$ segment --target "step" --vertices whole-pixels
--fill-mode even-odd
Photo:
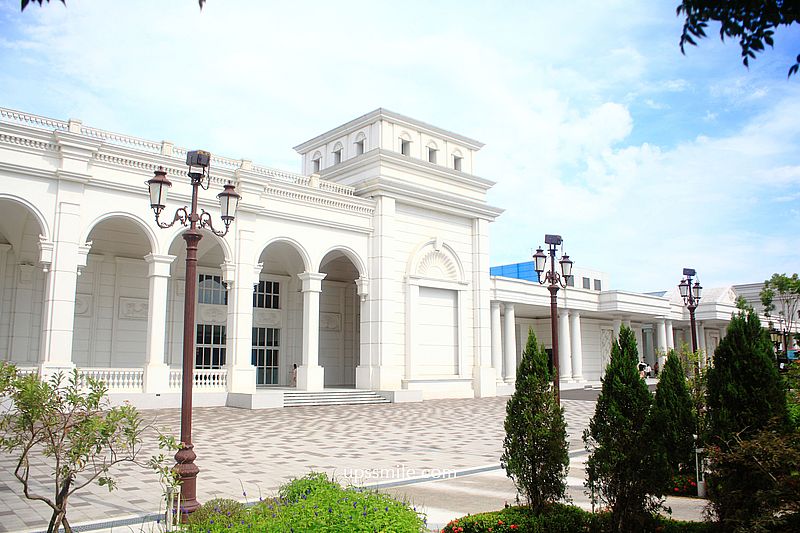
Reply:
[[[316,392],[296,391],[292,391],[284,393],[284,407],[301,406],[344,405],[356,405],[389,403],[389,400],[378,394],[373,391],[330,391],[329,390]]]

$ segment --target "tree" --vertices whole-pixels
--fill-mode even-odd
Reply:
[[[786,390],[773,361],[771,341],[754,311],[750,309],[740,311],[732,317],[725,337],[716,349],[713,366],[707,373],[707,390],[708,404],[706,446],[710,457],[707,479],[708,493],[712,508],[723,528],[732,530],[774,511],[757,503],[760,497],[774,488],[775,474],[763,459],[785,457],[781,445],[753,454],[766,431],[782,438],[789,431]]]
[[[678,474],[680,470],[693,467],[694,459],[694,434],[697,434],[697,420],[693,411],[693,403],[687,383],[685,371],[679,355],[672,349],[669,353],[657,387],[653,406],[651,414],[652,426],[659,429],[658,434],[660,443],[665,454],[672,475]]]
[[[76,369],[65,384],[63,374],[56,375],[49,381],[42,381],[37,374],[19,375],[13,365],[0,363],[0,397],[6,396],[14,405],[0,415],[0,449],[19,456],[13,474],[21,484],[26,498],[44,502],[53,510],[47,532],[57,532],[61,526],[68,532],[72,531],[66,516],[69,499],[77,491],[96,481],[110,490],[115,489],[115,482],[108,471],[115,465],[125,462],[135,462],[139,453],[143,428],[139,414],[133,406],[127,405],[106,409],[105,384],[91,378],[87,379],[88,389],[82,389]],[[47,479],[37,479],[37,473],[49,469],[53,492],[50,496],[35,491],[36,482],[47,483]]]
[[[737,435],[743,438],[760,430],[773,418],[783,423],[787,418],[786,395],[783,383],[773,362],[772,344],[768,334],[761,326],[760,320],[753,310],[735,313],[728,327],[726,335],[715,351],[714,364],[707,372],[708,431],[707,444],[724,444]]]
[[[800,279],[796,272],[790,276],[775,273],[770,279],[765,281],[759,296],[764,307],[764,313],[769,321],[777,311],[777,320],[781,323],[783,331],[790,335],[789,339],[793,336],[792,332],[795,327],[800,307]],[[787,342],[784,349],[790,349],[791,342]]]
[[[515,391],[507,404],[505,426],[504,452],[501,458],[501,464],[534,511],[541,511],[546,503],[564,498],[569,460],[566,438],[566,427],[563,410],[557,401],[552,386],[552,374],[548,367],[548,357],[544,347],[538,345],[535,334],[530,331],[517,374]]]
[[[613,531],[633,531],[639,529],[649,513],[660,507],[664,489],[664,454],[651,444],[656,435],[649,414],[652,398],[647,386],[638,371],[638,352],[633,330],[623,325],[620,330],[618,340],[612,344],[611,356],[602,381],[602,391],[597,401],[595,413],[583,435],[586,448],[590,453],[587,463],[588,480],[586,484],[591,493],[593,504],[599,501],[611,507]]]
[[[773,36],[776,29],[782,26],[789,26],[800,21],[800,5],[797,1],[777,0],[728,0],[723,2],[718,0],[683,0],[677,8],[677,16],[685,15],[685,19],[680,42],[681,51],[685,54],[686,43],[696,46],[695,38],[705,38],[709,21],[720,22],[720,37],[723,41],[726,37],[739,40],[744,65],[749,68],[749,61],[765,49],[765,45],[772,47],[774,43]],[[800,65],[800,55],[798,55],[795,64],[790,67],[788,76],[796,74]]]

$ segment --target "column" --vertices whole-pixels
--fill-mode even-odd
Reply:
[[[298,369],[297,390],[317,391],[324,389],[324,370],[319,364],[319,302],[322,289],[321,283],[327,274],[319,273],[304,272],[298,276],[302,283],[303,301],[303,331],[302,364]]]
[[[666,332],[667,350],[674,350],[675,346],[675,340],[672,320],[666,320],[665,322],[666,328]]]
[[[637,345],[637,351],[639,360],[647,360],[643,336],[644,338],[644,332],[642,326],[633,330],[635,337]]]
[[[71,359],[72,351],[75,302],[79,258],[80,204],[65,201],[58,203],[56,216],[57,234],[54,244],[53,262],[46,276],[43,306],[42,340],[40,348],[40,358],[43,376],[61,371],[69,371],[75,366]]]
[[[560,381],[570,380],[572,375],[571,356],[571,341],[569,323],[570,311],[565,309],[558,310],[559,320],[559,375]]]
[[[472,250],[471,275],[473,283],[472,289],[473,343],[474,356],[473,361],[473,389],[476,397],[485,397],[496,396],[496,372],[492,366],[492,350],[491,346],[492,338],[491,325],[489,239],[489,220],[481,218],[474,218],[472,222]],[[467,292],[459,291],[458,295],[460,309],[464,308]],[[463,347],[465,343],[459,341],[459,348]],[[466,340],[463,334],[461,340]],[[459,310],[459,317],[463,316]]]
[[[613,338],[618,340],[620,329],[622,324],[622,320],[618,318],[615,318],[612,323],[613,333],[612,332]]]
[[[663,369],[665,364],[667,344],[666,334],[665,319],[663,318],[656,318],[656,353],[659,363],[659,367]]]
[[[152,394],[157,393],[166,393],[169,389],[169,367],[165,362],[166,312],[168,305],[168,284],[170,276],[170,267],[176,256],[168,255],[159,255],[151,253],[143,257],[148,266],[149,293],[148,304],[148,315],[143,392]]]
[[[500,302],[496,301],[492,301],[490,305],[491,327],[491,349],[492,365],[496,373],[496,379],[498,382],[502,381],[503,375],[503,358],[502,339]]]
[[[699,321],[696,321],[697,327],[697,333],[698,349],[702,352],[701,357],[701,365],[706,368],[708,361],[708,354],[706,353],[707,347],[706,349],[705,328],[703,322]]]
[[[235,261],[222,263],[223,278],[228,290],[227,318],[226,323],[228,356],[227,360],[228,386],[229,393],[251,395],[256,393],[256,370],[252,363],[253,325],[253,296],[254,286],[258,283],[262,267],[260,263],[254,264],[258,254],[254,249],[255,231],[245,228],[252,228],[256,226],[255,216],[248,212],[241,212],[235,224],[235,231],[231,233],[235,241]],[[245,187],[239,186],[247,195],[249,191]]]
[[[355,280],[357,296],[360,314],[359,341],[359,363],[356,369],[356,388],[363,389],[371,389],[372,385],[372,369],[370,362],[372,359],[372,343],[371,339],[372,331],[372,321],[370,316],[369,291],[370,284],[368,278],[363,276]]]
[[[579,381],[583,379],[582,372],[582,350],[581,327],[580,312],[573,310],[570,315],[571,350],[572,364],[572,376],[574,380]]]
[[[516,337],[514,304],[506,303],[504,307],[505,314],[503,331],[504,337],[504,354],[505,370],[504,375],[506,383],[514,383],[516,376]]]

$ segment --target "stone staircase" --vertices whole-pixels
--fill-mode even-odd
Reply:
[[[388,399],[370,390],[344,390],[326,389],[326,390],[314,392],[300,391],[288,391],[284,392],[284,407],[309,406],[332,405],[355,405],[370,404],[389,403]]]

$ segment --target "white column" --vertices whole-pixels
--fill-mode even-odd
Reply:
[[[146,358],[144,373],[144,393],[164,393],[169,391],[169,367],[165,362],[166,313],[168,305],[168,284],[170,276],[170,267],[176,256],[168,255],[159,255],[151,253],[143,257],[148,266],[149,289],[147,335],[146,340]]]
[[[665,320],[666,330],[666,334],[667,350],[671,350],[675,348],[675,339],[672,320]]]
[[[475,218],[472,222],[472,260],[471,264],[473,285],[472,290],[473,342],[474,357],[473,362],[473,389],[476,397],[487,397],[496,396],[496,373],[492,366],[491,339],[490,292],[489,229],[489,220],[481,218]],[[462,310],[466,303],[467,292],[459,291],[459,305]],[[459,342],[459,348],[463,348],[465,342]],[[461,338],[465,337],[462,333]]]
[[[558,325],[559,329],[559,375],[560,381],[570,380],[572,375],[571,354],[571,343],[569,323],[570,311],[565,309],[558,311],[559,321]]]
[[[80,204],[71,202],[59,202],[56,215],[57,235],[54,244],[53,261],[47,274],[43,306],[42,342],[40,347],[42,371],[45,375],[74,368],[74,364],[71,359],[72,351],[75,304],[79,258]]]
[[[302,281],[303,303],[303,332],[302,365],[298,368],[297,389],[302,390],[315,391],[324,389],[324,369],[319,364],[319,301],[322,288],[321,283],[327,274],[305,272],[297,276]]]
[[[582,371],[582,348],[580,312],[573,310],[570,315],[571,350],[572,362],[572,378],[577,381],[583,380]]]
[[[663,369],[666,359],[667,343],[666,334],[665,319],[661,318],[656,318],[656,352],[659,363],[659,367]]]
[[[372,359],[372,343],[371,339],[372,329],[372,321],[370,315],[369,292],[370,283],[368,278],[362,276],[355,280],[360,313],[360,321],[359,334],[360,338],[359,353],[359,363],[356,369],[356,388],[363,389],[371,389],[372,385],[372,369],[370,362]]]
[[[644,335],[643,328],[640,327],[633,330],[636,339],[638,356],[639,360],[646,360],[646,355],[644,347],[644,343],[643,339]]]
[[[491,322],[491,343],[492,365],[496,373],[496,377],[497,381],[502,381],[503,373],[503,360],[502,339],[500,302],[492,301],[490,306]]]
[[[504,307],[505,314],[503,319],[504,321],[503,333],[504,349],[504,364],[505,368],[504,375],[506,383],[515,383],[517,362],[516,361],[517,354],[516,345],[516,339],[515,316],[514,304],[506,303]]]
[[[701,363],[703,367],[707,366],[708,358],[705,335],[705,329],[704,324],[700,321],[696,321],[697,327],[697,335],[698,347],[702,352]]]
[[[613,332],[612,335],[614,339],[618,339],[620,330],[622,324],[622,320],[618,318],[615,318],[612,323]]]
[[[227,342],[228,356],[227,365],[229,393],[251,395],[256,393],[256,370],[252,363],[253,297],[254,286],[259,282],[262,264],[254,264],[257,253],[254,249],[255,233],[250,228],[255,227],[255,217],[252,213],[241,212],[235,224],[233,232],[229,233],[235,241],[235,259],[233,263],[227,262],[222,264],[223,278],[228,290],[227,321]],[[241,187],[246,195],[250,192],[246,188]],[[279,357],[283,357],[285,352],[279,352]],[[288,337],[284,328],[284,340]]]

